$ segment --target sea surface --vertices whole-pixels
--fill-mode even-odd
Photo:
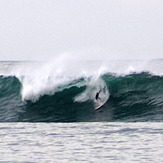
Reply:
[[[60,162],[115,162],[163,162],[163,86],[163,59],[149,60],[100,61],[83,61],[69,59],[69,58],[62,57],[46,62],[32,62],[4,61],[0,62],[0,162],[19,162]],[[97,92],[100,92],[97,100],[96,98]]]
[[[40,163],[55,162],[59,163],[78,162],[94,163],[97,162],[101,163],[108,162],[136,162],[151,163],[155,162],[159,163],[163,162],[163,127],[162,123],[150,122],[137,122],[133,123],[115,122],[98,122],[86,123],[80,122],[82,123],[0,123],[0,162],[10,163]]]

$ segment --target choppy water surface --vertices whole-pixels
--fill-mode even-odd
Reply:
[[[98,122],[94,123],[0,123],[0,162],[40,162],[38,163],[47,162],[114,162],[163,162],[163,126],[161,122],[158,123],[154,122],[133,123],[105,122]]]

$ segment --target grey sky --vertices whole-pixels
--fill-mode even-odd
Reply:
[[[88,54],[92,58],[99,58],[95,56],[117,59],[115,58],[135,58],[139,59],[144,58],[163,58],[163,0],[45,0],[0,0],[0,60],[42,60],[52,58],[66,52],[75,54],[76,55],[84,55]]]

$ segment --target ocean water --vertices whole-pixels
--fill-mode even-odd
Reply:
[[[163,118],[163,59],[154,60],[130,61],[125,60],[117,61],[92,61],[76,60],[62,56],[49,62],[0,62],[0,145],[0,162],[163,162],[163,128],[162,126]],[[94,98],[100,90],[99,99]]]
[[[24,162],[33,163],[37,162],[41,163],[52,162],[88,162],[92,163],[97,162],[101,163],[106,162],[143,162],[147,163],[152,162],[156,162],[160,163],[163,162],[163,127],[162,123],[150,122],[123,123],[117,122],[98,122],[86,123],[80,122],[82,123],[0,123],[0,162],[7,162],[17,163]]]

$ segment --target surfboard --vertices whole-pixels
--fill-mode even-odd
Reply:
[[[106,101],[99,100],[95,102],[95,110],[99,110],[105,103]]]
[[[100,109],[103,105],[104,104],[101,104],[95,107],[95,111]]]

